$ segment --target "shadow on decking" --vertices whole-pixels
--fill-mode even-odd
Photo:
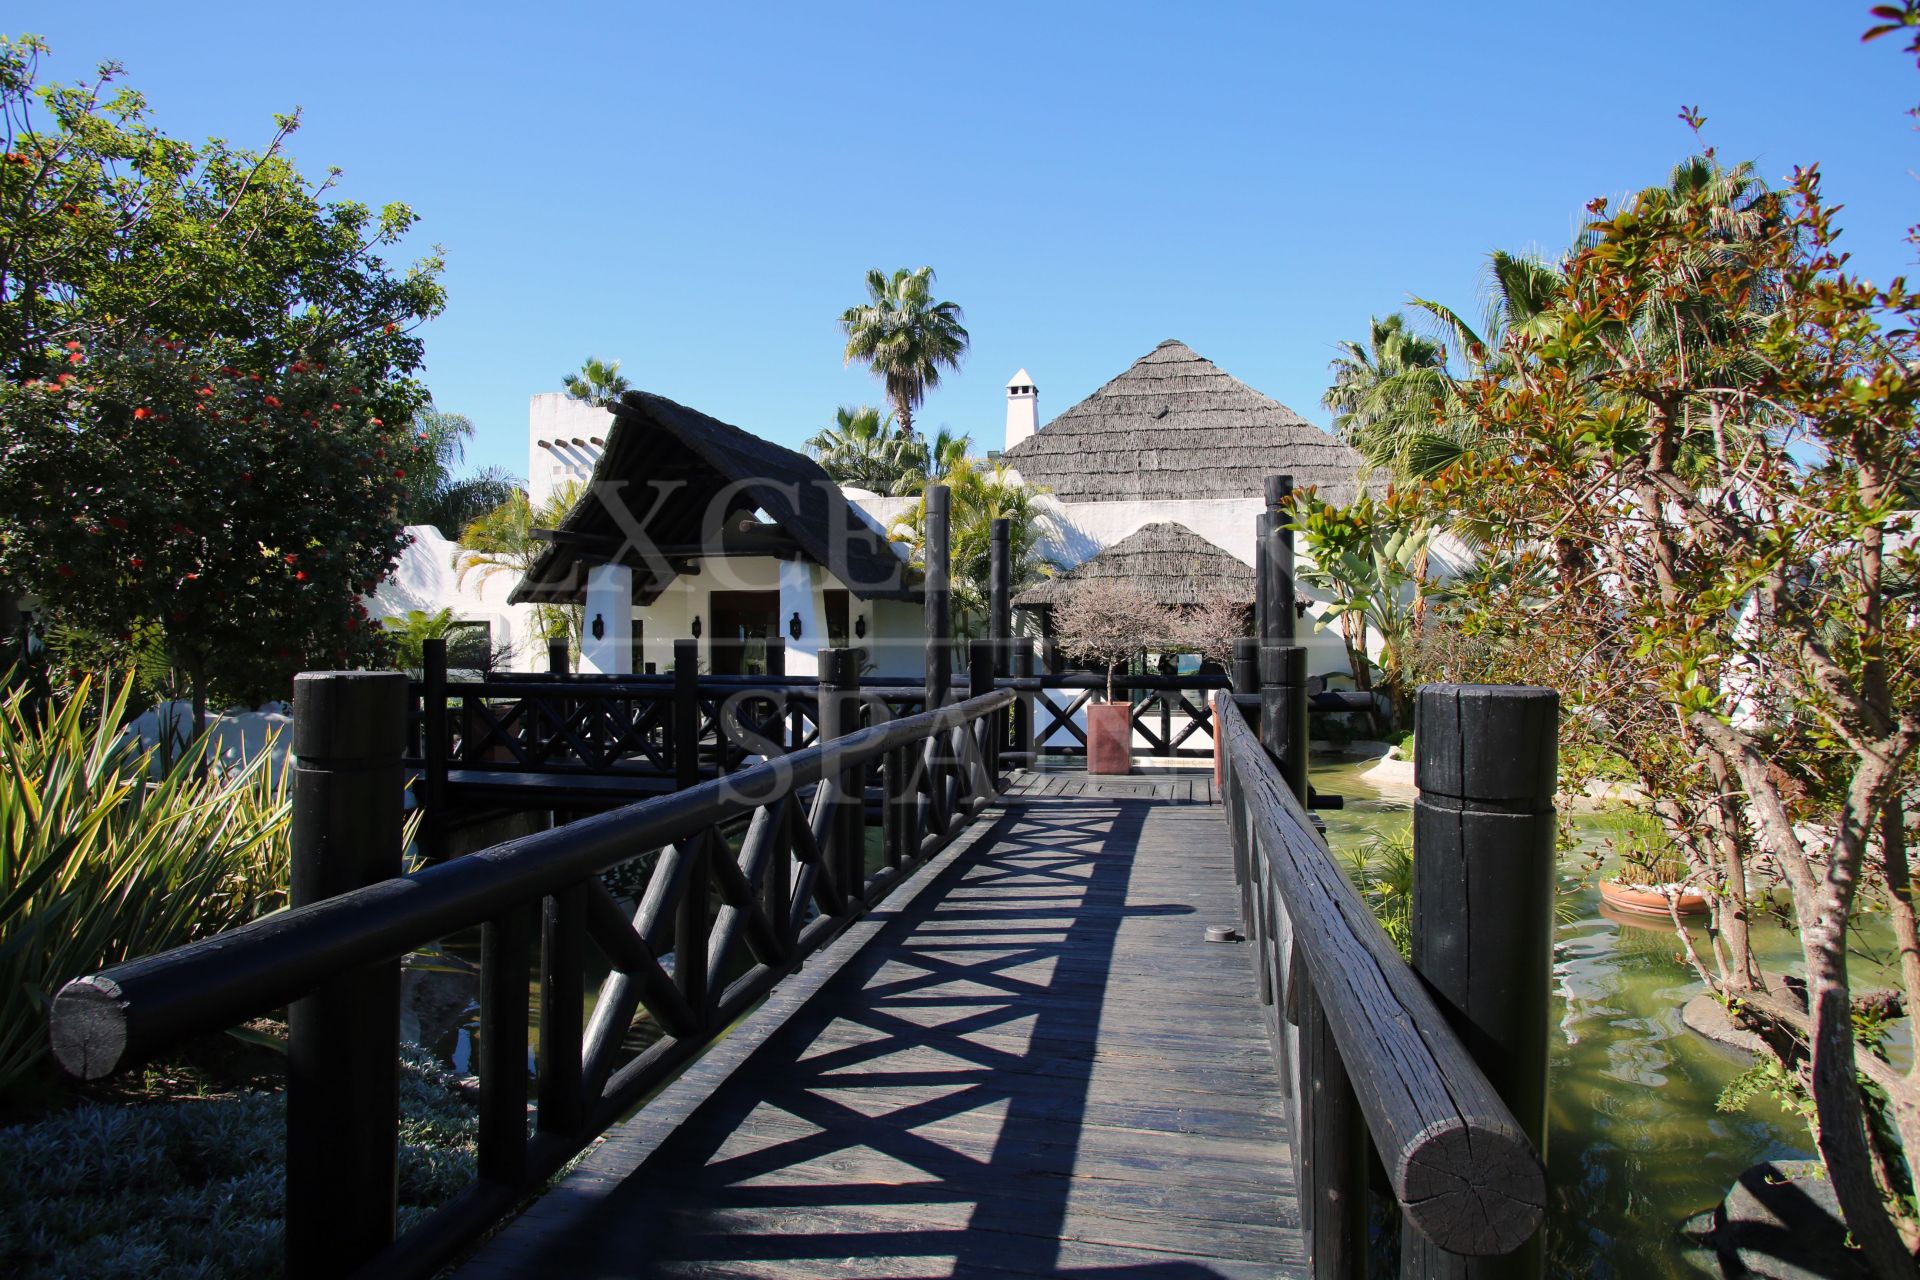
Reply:
[[[1101,1043],[1118,934],[1129,918],[1193,914],[1188,903],[1127,903],[1148,803],[1084,800],[1025,807],[1005,815],[692,1114],[546,1253],[552,1275],[1103,1275],[1205,1277],[1244,1273],[1245,1262],[1205,1263],[1217,1252],[1222,1224],[1196,1222],[1195,1202],[1256,1232],[1274,1229],[1273,1198],[1249,1179],[1236,1186],[1238,1116],[1207,1116],[1190,1095],[1179,1108],[1181,1127],[1217,1125],[1231,1147],[1222,1167],[1200,1160],[1189,1184],[1150,1131],[1177,1108],[1155,1091],[1169,1082],[1149,1043]],[[1153,1011],[1173,1026],[1179,1011]]]

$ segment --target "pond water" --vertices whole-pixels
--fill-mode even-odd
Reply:
[[[1575,815],[1581,849],[1564,857],[1572,919],[1557,928],[1550,1030],[1548,1274],[1557,1277],[1616,1277],[1634,1280],[1697,1276],[1678,1228],[1687,1217],[1717,1204],[1739,1173],[1763,1159],[1810,1158],[1813,1149],[1804,1125],[1765,1101],[1754,1111],[1722,1113],[1715,1104],[1721,1090],[1746,1062],[1687,1029],[1679,1018],[1681,1006],[1701,990],[1668,923],[1605,915],[1593,884],[1571,886],[1593,853],[1604,849],[1605,824],[1593,815]],[[1405,834],[1411,827],[1411,791],[1376,789],[1360,777],[1367,765],[1314,763],[1315,787],[1346,797],[1346,809],[1321,812],[1336,851],[1360,844],[1376,833]],[[1798,954],[1798,944],[1784,928],[1758,929],[1755,946],[1776,973]],[[1892,976],[1873,956],[1861,955],[1856,985],[1888,985]],[[1878,946],[1881,921],[1868,920],[1862,945]]]

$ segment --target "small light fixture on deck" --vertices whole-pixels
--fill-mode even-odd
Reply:
[[[592,621],[590,629],[594,639],[599,640],[603,638],[605,633],[605,626],[603,616],[597,612]]]
[[[793,614],[788,625],[789,636],[797,642],[802,636],[803,626],[801,618],[797,610]]]
[[[856,617],[854,623],[854,633],[856,638],[864,639],[867,631],[867,623],[864,615]]]
[[[700,638],[702,631],[700,616],[696,615],[691,618],[690,629],[691,636],[696,640]]]
[[[1239,937],[1236,929],[1229,925],[1211,925],[1206,928],[1205,935],[1206,941],[1212,943],[1226,943],[1239,941]]]

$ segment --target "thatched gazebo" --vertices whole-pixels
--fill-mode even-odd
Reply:
[[[1083,583],[1125,580],[1159,604],[1171,607],[1195,607],[1221,598],[1249,608],[1255,600],[1254,572],[1247,564],[1181,525],[1169,521],[1146,525],[1068,571],[1059,574],[1013,598],[1014,605],[1026,608],[1048,608],[1067,591]]]
[[[1180,342],[1168,339],[1085,399],[1058,415],[1043,429],[1008,448],[1003,457],[1030,484],[1045,485],[1061,503],[1259,498],[1264,476],[1290,472],[1298,489],[1314,485],[1325,500],[1343,504],[1354,497],[1363,461],[1348,445],[1227,373]]]

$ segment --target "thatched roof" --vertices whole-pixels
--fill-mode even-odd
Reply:
[[[1267,475],[1292,474],[1297,489],[1316,485],[1323,499],[1344,503],[1354,496],[1361,459],[1352,449],[1282,405],[1237,380],[1178,341],[1167,340],[1081,402],[1061,413],[1035,434],[1006,451],[1004,458],[1028,483],[1047,486],[1062,502],[1258,497]]]
[[[1012,603],[1022,606],[1050,606],[1073,587],[1086,582],[1126,580],[1163,606],[1195,606],[1222,595],[1236,603],[1251,606],[1255,599],[1254,571],[1246,563],[1176,522],[1150,523],[1075,567],[1017,596]]]
[[[805,558],[823,566],[860,598],[921,598],[904,562],[852,507],[837,484],[813,460],[665,398],[645,392],[627,392],[613,408],[614,420],[583,499],[548,537],[551,543],[510,595],[512,603],[580,601],[589,564],[611,562],[633,565],[635,602],[647,604],[679,573],[708,555],[773,555]],[[755,511],[765,512],[772,525],[756,520]],[[613,494],[626,510],[609,509]]]

